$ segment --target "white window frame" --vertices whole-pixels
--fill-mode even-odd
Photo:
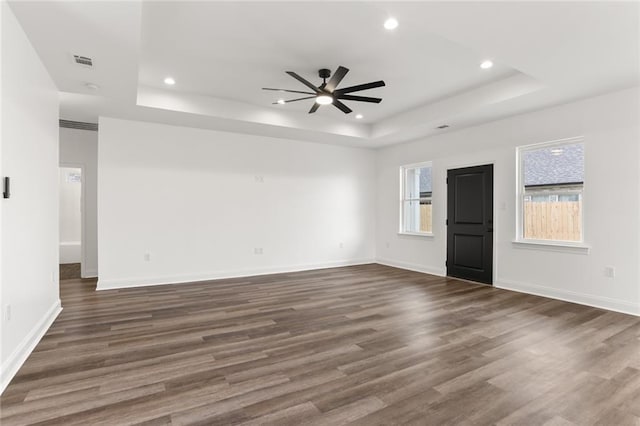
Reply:
[[[399,179],[400,183],[399,194],[399,227],[398,234],[431,237],[433,236],[433,232],[406,231],[404,222],[405,216],[404,206],[406,201],[430,201],[433,209],[433,165],[431,161],[416,163],[401,166],[399,172]],[[405,198],[405,190],[407,171],[411,169],[423,168],[427,167],[431,169],[432,185],[432,192],[430,197],[420,197],[418,193],[418,198]],[[433,230],[433,213],[432,216],[432,222],[431,226]]]
[[[527,152],[546,148],[559,147],[577,144],[584,144],[584,137],[569,138],[522,146],[516,148],[516,172],[517,176],[516,201],[516,237],[513,243],[521,246],[530,245],[534,248],[539,248],[565,251],[574,251],[578,253],[588,253],[589,247],[585,242],[586,228],[584,218],[585,204],[584,197],[586,184],[584,180],[580,189],[572,188],[567,188],[567,192],[579,194],[582,202],[581,215],[581,241],[557,240],[545,240],[524,238],[524,202],[525,196],[535,196],[536,192],[530,190],[526,193],[524,183],[524,153]],[[540,193],[548,192],[548,189],[541,189]],[[584,167],[586,168],[586,148],[585,151],[585,163]]]

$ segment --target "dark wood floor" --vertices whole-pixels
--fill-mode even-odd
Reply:
[[[81,278],[81,263],[71,263],[69,264],[59,264],[59,274],[60,280],[74,279]]]
[[[64,310],[2,396],[1,425],[34,424],[94,425],[151,424],[395,425],[490,424],[563,425],[575,424],[640,425],[640,318],[528,295],[376,265],[361,266],[201,283],[94,292],[94,280],[72,280],[61,283]]]

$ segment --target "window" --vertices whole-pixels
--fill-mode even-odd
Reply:
[[[568,141],[518,148],[518,154],[520,169],[520,211],[521,217],[519,235],[521,240],[537,240],[583,242],[583,223],[582,219],[584,174],[584,146],[579,138]]]
[[[431,163],[423,163],[414,165],[401,167],[401,196],[400,215],[401,221],[400,228],[400,232],[407,233],[428,234],[432,234],[432,182]]]

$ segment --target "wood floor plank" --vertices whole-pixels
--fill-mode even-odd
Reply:
[[[0,398],[0,423],[4,425],[58,424],[155,425],[183,424],[362,425],[488,424],[567,425],[640,425],[640,318],[574,304],[378,265],[364,265],[340,268],[175,285],[156,286],[95,292],[95,280],[72,279],[61,282],[62,312]]]

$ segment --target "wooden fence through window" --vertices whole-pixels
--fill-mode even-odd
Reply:
[[[581,241],[581,201],[568,201],[564,202],[524,202],[524,237],[528,239],[543,239],[573,241]]]
[[[420,204],[420,232],[427,232],[432,233],[432,204]]]
[[[528,239],[559,240],[570,241],[581,241],[581,201],[569,201],[567,202],[525,202],[524,207],[524,237]],[[432,232],[432,205],[423,203],[420,207],[420,232]]]

